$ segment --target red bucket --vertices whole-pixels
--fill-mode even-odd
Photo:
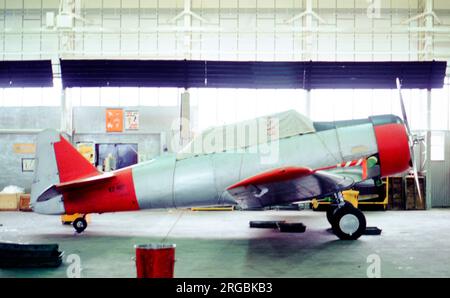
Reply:
[[[145,245],[135,245],[136,255],[136,260],[137,278],[173,278],[174,274],[175,252],[175,244],[147,244]]]

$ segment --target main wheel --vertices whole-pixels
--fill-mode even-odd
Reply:
[[[75,229],[77,233],[82,233],[87,227],[87,221],[82,217],[78,218],[73,221],[73,226]]]
[[[356,240],[365,232],[366,228],[366,220],[364,214],[360,210],[356,208],[351,205],[345,205],[337,209],[336,209],[333,215],[333,222],[332,227],[333,231],[338,238],[342,240]]]
[[[337,205],[334,205],[330,204],[328,209],[326,211],[326,216],[329,223],[333,226],[334,220],[334,214],[337,208]],[[350,203],[346,201],[345,200],[344,206],[349,206],[353,207],[354,206]]]
[[[333,224],[334,213],[337,207],[338,206],[333,205],[329,205],[329,207],[326,211],[326,217],[328,221],[332,226]]]

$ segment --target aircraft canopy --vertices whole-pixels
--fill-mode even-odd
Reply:
[[[263,144],[296,135],[316,132],[315,131],[312,121],[305,116],[294,110],[289,110],[284,112],[264,116],[253,119],[240,122],[211,128],[207,129],[197,136],[178,153],[177,158],[182,159],[197,155],[224,152],[235,152],[239,150],[243,152],[246,148]]]

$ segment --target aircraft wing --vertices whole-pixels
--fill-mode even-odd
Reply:
[[[279,168],[250,177],[228,187],[227,191],[239,205],[246,209],[249,208],[257,208],[274,205],[279,205],[329,196],[337,192],[351,188],[354,184],[355,180],[348,176],[333,174],[326,170],[314,170],[304,167],[286,167]]]

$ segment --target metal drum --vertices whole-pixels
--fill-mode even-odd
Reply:
[[[146,244],[144,245],[135,245],[136,255],[136,260],[137,278],[173,278],[174,274],[175,254],[175,244]]]

